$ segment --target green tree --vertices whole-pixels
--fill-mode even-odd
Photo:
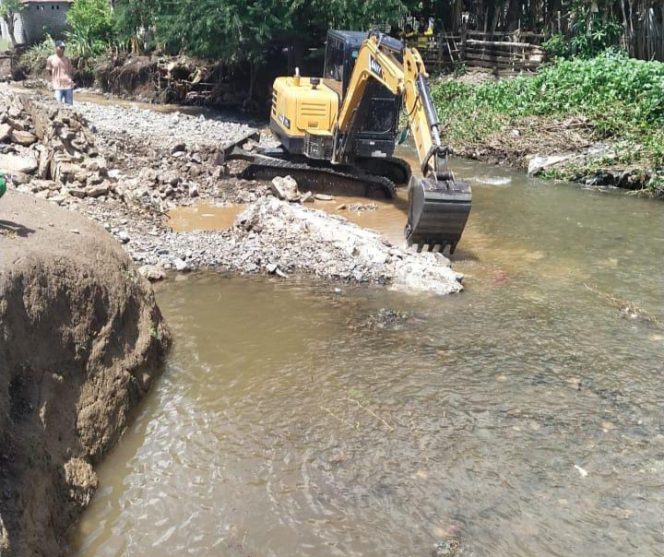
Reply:
[[[264,58],[267,46],[275,39],[284,40],[306,37],[321,43],[328,28],[364,29],[387,23],[397,23],[406,10],[406,3],[401,0],[261,0],[120,0],[117,6],[119,26],[123,38],[128,39],[153,26],[158,40],[169,52],[185,52],[205,58],[221,58],[229,62],[257,62]]]
[[[0,0],[0,16],[7,26],[10,42],[11,40],[12,47],[16,47],[15,27],[19,13],[26,7],[20,0]]]
[[[182,0],[174,4],[163,2],[156,19],[157,35],[171,52],[187,52],[193,55],[208,58],[221,58],[231,62],[256,61],[262,58],[266,44],[273,38],[276,32],[289,28],[292,11],[291,2],[280,0]]]
[[[107,0],[76,0],[67,14],[67,19],[72,31],[67,35],[80,56],[87,56],[103,52],[108,45],[112,43],[115,37],[115,23],[112,10]]]
[[[115,13],[115,18],[117,35],[120,42],[126,45],[130,43],[132,52],[141,51],[152,45],[148,39],[155,24],[157,14],[160,8],[160,0],[120,0],[116,2]]]

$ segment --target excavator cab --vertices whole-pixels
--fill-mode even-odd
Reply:
[[[394,154],[395,140],[398,133],[399,116],[402,104],[402,96],[393,93],[378,83],[370,83],[359,107],[357,107],[358,119],[350,151],[357,157],[390,157]],[[324,84],[339,95],[340,107],[344,100],[361,46],[368,36],[365,32],[332,30],[328,32],[323,80]],[[383,47],[391,50],[397,59],[402,59],[403,45],[400,41],[391,37],[383,37]]]

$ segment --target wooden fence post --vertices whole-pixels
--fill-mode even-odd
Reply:
[[[461,41],[460,50],[460,61],[463,63],[466,59],[466,49],[467,33],[468,19],[466,14],[462,14],[462,22],[460,34],[460,43]]]

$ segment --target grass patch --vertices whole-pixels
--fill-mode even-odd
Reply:
[[[543,67],[535,75],[474,86],[451,81],[434,85],[431,91],[443,121],[449,122],[447,133],[452,143],[469,144],[480,144],[495,133],[508,132],[520,120],[529,117],[556,120],[572,117],[581,117],[589,120],[593,141],[608,140],[621,143],[621,161],[645,165],[652,169],[664,166],[664,63],[632,59],[619,52],[607,51],[592,59],[559,60]]]

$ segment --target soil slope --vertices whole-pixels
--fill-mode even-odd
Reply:
[[[98,482],[92,467],[121,435],[132,410],[158,375],[168,346],[168,334],[148,283],[138,275],[125,251],[110,235],[83,217],[27,195],[10,192],[0,200],[0,548],[1,556],[61,556],[67,551],[62,535],[89,502]]]

